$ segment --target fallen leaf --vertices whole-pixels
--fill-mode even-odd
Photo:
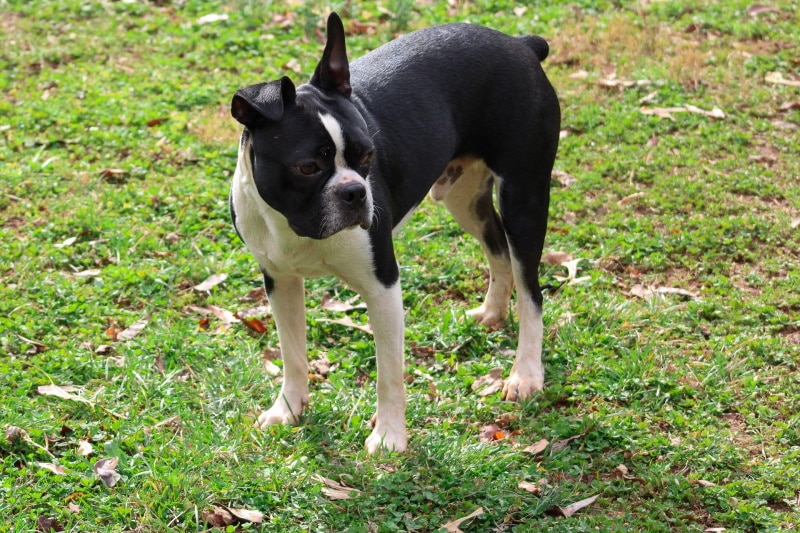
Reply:
[[[19,438],[23,438],[27,436],[27,432],[19,427],[13,426],[7,426],[5,433],[5,437],[8,442],[12,443]]]
[[[319,358],[309,362],[309,368],[316,374],[322,376],[327,376],[331,369],[331,362],[327,358],[327,356],[323,355]]]
[[[81,440],[78,446],[76,453],[81,456],[86,456],[90,455],[94,452],[93,447],[88,440]]]
[[[787,79],[783,77],[782,73],[776,71],[768,73],[765,77],[765,80],[767,83],[778,84],[796,87],[800,87],[800,81],[796,80]]]
[[[160,117],[158,118],[152,119],[146,122],[147,127],[154,127],[164,123],[168,121],[168,117]]]
[[[554,278],[561,282],[565,282],[568,284],[579,284],[591,279],[590,276],[577,277],[577,267],[582,259],[578,258],[562,263],[561,266],[567,267],[567,277],[554,275]]]
[[[443,525],[440,529],[444,528],[447,533],[463,533],[460,528],[461,524],[485,513],[482,507],[480,507],[474,511],[470,514],[466,516],[447,523]]]
[[[69,502],[67,506],[70,512],[74,513],[75,514],[80,514],[81,510],[79,506],[72,502]]]
[[[561,186],[565,188],[569,188],[577,182],[577,178],[570,174],[564,171],[554,170],[551,174],[551,179],[558,182]]]
[[[241,301],[248,302],[258,302],[263,301],[267,299],[266,292],[264,287],[257,287],[259,288],[253,289],[240,299]]]
[[[99,269],[89,269],[81,271],[76,272],[72,275],[79,278],[94,277],[98,276],[103,272]]]
[[[542,255],[542,260],[545,264],[552,265],[561,265],[574,259],[571,254],[564,252],[548,252]]]
[[[63,527],[56,519],[42,516],[37,517],[37,531],[41,533],[59,532],[64,531]]]
[[[252,318],[248,318],[241,315],[237,312],[238,313],[234,313],[234,317],[238,319],[244,325],[249,329],[254,332],[260,334],[266,333],[268,331],[266,325],[259,319],[254,317]]]
[[[681,107],[676,107],[664,108],[643,106],[639,109],[642,114],[655,116],[659,118],[665,118],[670,120],[675,121],[673,113],[682,112],[686,112],[685,108]]]
[[[95,463],[93,469],[97,476],[109,487],[114,487],[121,478],[120,474],[115,471],[118,465],[118,457],[112,457],[110,458],[100,459]]]
[[[101,345],[100,345],[95,349],[95,353],[99,355],[107,355],[113,352],[113,347],[111,345],[103,344]]]
[[[37,392],[42,395],[49,396],[54,396],[63,399],[78,401],[86,403],[90,403],[88,399],[71,393],[82,390],[77,387],[68,385],[64,386],[53,385],[37,386]]]
[[[550,511],[550,512],[556,516],[561,516],[566,518],[570,517],[579,511],[589,506],[595,502],[600,495],[596,495],[591,497],[590,497],[571,504],[565,507],[556,507]]]
[[[543,478],[536,483],[532,483],[527,481],[523,481],[519,483],[517,488],[533,494],[537,495],[541,493],[543,488],[547,486],[548,482],[547,478]]]
[[[629,471],[627,467],[623,464],[619,464],[612,473],[611,477],[618,479],[623,479],[628,475]]]
[[[661,294],[673,294],[683,296],[690,298],[695,299],[700,297],[695,293],[685,289],[669,287],[657,287],[655,290],[656,293]]]
[[[216,22],[228,20],[228,14],[216,14],[212,13],[207,15],[202,16],[197,19],[197,25],[203,25]]]
[[[496,368],[489,371],[489,374],[477,378],[471,386],[471,390],[476,392],[479,396],[484,397],[498,392],[502,390],[504,383],[502,376],[503,368]]]
[[[130,326],[116,333],[115,340],[120,341],[127,341],[132,339],[139,335],[143,329],[147,326],[149,320],[145,319],[141,319],[134,323]]]
[[[128,172],[122,169],[112,168],[108,168],[100,171],[100,177],[107,182],[116,184],[124,182]]]
[[[66,469],[62,466],[51,463],[41,462],[34,463],[41,468],[45,469],[55,474],[59,475],[63,475],[66,473]]]
[[[258,306],[242,310],[236,312],[235,315],[241,319],[244,318],[249,318],[259,316],[267,316],[271,315],[271,310],[270,306],[266,305]]]
[[[361,492],[357,489],[349,487],[337,482],[319,475],[314,475],[313,478],[323,483],[322,493],[328,498],[335,501],[352,499],[353,495],[357,495]]]
[[[33,346],[25,352],[29,355],[34,355],[46,351],[47,347],[43,344],[33,340],[27,338],[17,334],[17,337],[24,342]]]
[[[640,284],[634,284],[629,291],[629,294],[643,299],[649,299],[653,297],[655,293],[654,291]]]
[[[698,485],[702,487],[712,487],[716,486],[716,484],[712,482],[706,480],[700,479],[694,479],[690,480],[691,485],[692,484]]]
[[[647,195],[643,192],[638,192],[626,196],[620,199],[617,203],[618,206],[624,206]]]
[[[338,319],[324,319],[326,318],[316,319],[320,322],[326,322],[336,324],[361,331],[368,334],[373,335],[373,331],[369,325],[363,325],[357,324],[348,316]]]
[[[321,303],[321,308],[325,310],[337,312],[346,312],[358,309],[366,309],[366,303],[353,304],[359,297],[357,296],[345,302],[334,299],[328,294],[326,292]]]
[[[546,449],[550,442],[546,439],[542,439],[522,450],[524,453],[528,453],[534,455],[541,453]]]
[[[204,511],[202,514],[202,520],[208,525],[212,527],[226,527],[233,524],[237,521],[232,514],[227,510],[218,506],[213,506],[211,511]]]
[[[255,510],[244,509],[238,508],[232,508],[228,507],[227,510],[234,516],[239,519],[243,521],[259,524],[263,522],[263,513]]]
[[[585,436],[586,432],[573,436],[567,438],[559,441],[554,442],[551,446],[551,450],[550,454],[552,455],[559,452],[563,450],[568,446],[570,442],[581,438]]]
[[[66,239],[60,243],[53,245],[56,248],[61,248],[68,247],[75,243],[77,241],[77,237],[71,237]]]
[[[789,101],[791,102],[786,102],[779,107],[780,112],[781,111],[787,111],[796,109],[800,109],[800,101]]]
[[[752,17],[756,18],[761,15],[767,13],[773,12],[780,13],[781,9],[775,6],[770,6],[757,4],[753,4],[747,8],[747,14]]]
[[[227,279],[228,274],[224,273],[218,273],[210,276],[205,280],[199,284],[193,287],[194,289],[201,292],[204,291],[210,291],[214,287],[218,285]]]
[[[503,431],[501,427],[496,424],[490,424],[481,428],[479,438],[480,442],[491,442],[503,440],[507,437],[507,433]]]

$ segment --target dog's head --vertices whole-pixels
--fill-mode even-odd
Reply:
[[[232,100],[231,112],[234,118],[246,127],[245,140],[239,148],[249,151],[250,170],[261,198],[274,209],[284,215],[293,231],[301,236],[322,239],[350,227],[359,226],[366,229],[371,225],[374,211],[369,176],[374,150],[365,121],[350,99],[351,92],[349,66],[346,54],[344,27],[339,17],[334,12],[328,19],[327,42],[321,59],[309,83],[296,87],[289,78],[253,85],[237,91]]]

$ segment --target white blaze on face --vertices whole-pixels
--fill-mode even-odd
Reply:
[[[337,120],[330,115],[326,115],[321,113],[319,115],[323,125],[333,140],[336,149],[335,160],[335,164],[337,168],[337,172],[344,168],[347,168],[346,162],[344,158],[345,142],[341,126]]]

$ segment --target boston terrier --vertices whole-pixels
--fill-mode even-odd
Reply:
[[[371,455],[383,449],[401,451],[407,449],[404,378],[404,309],[392,238],[429,192],[435,201],[441,201],[465,231],[478,239],[488,259],[489,283],[484,303],[467,314],[483,325],[497,325],[506,318],[512,290],[515,286],[519,336],[515,360],[502,392],[504,400],[520,401],[543,388],[542,341],[542,296],[537,275],[546,232],[551,174],[559,140],[560,103],[540,64],[550,51],[546,40],[536,36],[514,37],[483,27],[458,22],[408,33],[349,64],[346,53],[345,32],[341,19],[334,12],[327,21],[327,43],[310,81],[297,87],[287,77],[246,87],[234,93],[231,114],[244,127],[230,194],[230,207],[235,229],[259,264],[277,327],[284,373],[281,391],[271,407],[259,415],[257,426],[296,423],[309,400],[304,294],[304,277],[335,275],[360,294],[367,306],[376,346],[377,370],[377,410],[365,448]]]

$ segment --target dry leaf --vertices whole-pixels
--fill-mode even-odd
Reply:
[[[212,13],[207,15],[202,16],[197,19],[197,25],[203,25],[216,22],[228,20],[228,15],[223,13],[224,14],[216,14]]]
[[[196,291],[210,291],[214,287],[223,282],[228,276],[228,274],[222,273],[218,273],[210,276],[205,280],[199,284],[193,287]]]
[[[533,494],[537,495],[541,493],[541,486],[537,484],[525,481],[519,483],[517,488]]]
[[[484,397],[498,392],[502,390],[504,383],[502,376],[503,368],[496,368],[489,371],[489,374],[477,378],[471,386],[471,390],[475,391],[479,396]]]
[[[712,487],[716,486],[716,484],[712,482],[706,480],[700,479],[692,479],[694,480],[690,480],[690,483],[698,485],[704,487]]]
[[[79,506],[72,502],[69,502],[67,506],[69,510],[70,511],[75,514],[80,514],[81,510]]]
[[[630,288],[629,294],[643,299],[650,299],[655,295],[654,291],[640,284],[635,284]]]
[[[259,511],[246,509],[236,508],[226,508],[230,513],[237,518],[243,521],[259,524],[261,524],[263,520],[263,514]]]
[[[757,4],[753,4],[747,8],[747,14],[755,18],[762,14],[767,13],[773,12],[780,13],[781,9],[775,6],[770,6]]]
[[[555,453],[559,452],[563,450],[567,447],[569,443],[573,441],[581,438],[585,436],[586,432],[580,434],[558,441],[554,442],[551,446],[551,455]]]
[[[778,84],[796,87],[800,87],[800,81],[787,79],[783,77],[782,73],[776,71],[768,73],[765,77],[765,80],[767,83]]]
[[[23,438],[27,436],[27,432],[19,427],[13,426],[7,426],[5,433],[5,437],[8,442],[12,443],[19,438]]]
[[[60,523],[56,519],[42,516],[37,517],[37,531],[41,533],[60,532],[64,530]]]
[[[63,475],[66,473],[66,469],[62,466],[51,463],[39,462],[34,463],[41,468],[48,470],[53,473],[59,475]]]
[[[229,511],[221,507],[214,505],[211,511],[204,511],[202,514],[203,521],[208,525],[212,527],[226,527],[234,524],[236,520]]]
[[[529,446],[522,450],[524,453],[528,453],[534,455],[541,453],[546,449],[550,442],[546,439],[542,439],[537,442]]]
[[[61,248],[68,247],[75,243],[77,241],[77,237],[71,237],[58,244],[52,245],[56,248]]]
[[[54,396],[63,399],[78,401],[86,403],[90,403],[89,400],[83,397],[71,393],[82,390],[77,387],[66,385],[67,386],[47,385],[37,387],[37,392],[42,395],[49,396]]]
[[[354,495],[358,495],[361,491],[344,485],[332,480],[319,475],[314,475],[313,478],[323,483],[322,493],[328,498],[335,501],[338,500],[346,500],[351,499]]]
[[[266,326],[260,319],[256,318],[249,318],[242,316],[239,312],[234,313],[234,317],[240,321],[244,325],[249,329],[254,332],[259,334],[263,334],[268,331]]]
[[[368,334],[372,335],[373,333],[369,325],[363,325],[357,324],[348,316],[338,319],[318,319],[319,322],[326,322],[336,324],[361,331]]]
[[[460,530],[460,525],[465,522],[483,514],[484,512],[482,506],[474,511],[470,514],[466,516],[447,523],[443,525],[440,529],[444,528],[447,533],[463,533],[461,529]]]
[[[331,369],[331,363],[324,354],[319,358],[314,360],[309,363],[309,368],[313,373],[323,377],[328,375]]]
[[[99,269],[90,269],[81,271],[73,273],[75,277],[95,277],[100,275],[102,271]]]
[[[699,295],[685,289],[669,287],[659,287],[655,289],[655,293],[662,294],[674,294],[688,297],[694,299],[699,298]]]
[[[568,262],[574,260],[571,254],[564,252],[548,252],[542,255],[542,260],[545,264],[552,265],[561,265]]]
[[[568,273],[566,277],[554,275],[554,278],[561,282],[565,282],[568,284],[577,284],[585,282],[592,278],[589,276],[577,277],[577,267],[582,259],[574,259],[563,263],[562,266],[566,267]]]
[[[491,442],[503,440],[507,437],[507,433],[503,431],[501,427],[496,424],[490,424],[481,428],[479,438],[480,442]]]
[[[796,218],[791,221],[790,226],[793,229],[800,227],[800,218]]]
[[[551,510],[554,515],[568,518],[573,515],[577,512],[587,507],[595,502],[600,495],[596,495],[589,498],[584,499],[569,505],[566,507],[556,507],[552,510]]]
[[[263,301],[267,299],[266,292],[264,287],[257,287],[259,288],[253,289],[240,299],[241,301],[248,302],[258,302]]]
[[[93,469],[97,476],[109,487],[114,487],[121,477],[116,471],[118,464],[118,457],[110,457],[112,458],[99,459],[94,465]]]
[[[577,182],[577,178],[570,174],[564,171],[554,170],[551,174],[551,179],[557,181],[562,187],[569,188]]]
[[[321,308],[325,310],[337,312],[346,312],[358,309],[366,309],[366,304],[364,303],[354,304],[352,303],[360,297],[357,296],[345,302],[340,301],[332,298],[329,294],[325,294],[321,303]]]
[[[94,452],[93,447],[88,440],[81,440],[78,447],[76,453],[81,456],[86,456],[90,455]]]
[[[148,323],[148,319],[141,319],[130,326],[121,331],[117,332],[115,336],[115,340],[120,341],[126,341],[130,340],[134,338],[141,333],[142,330],[146,327]]]

